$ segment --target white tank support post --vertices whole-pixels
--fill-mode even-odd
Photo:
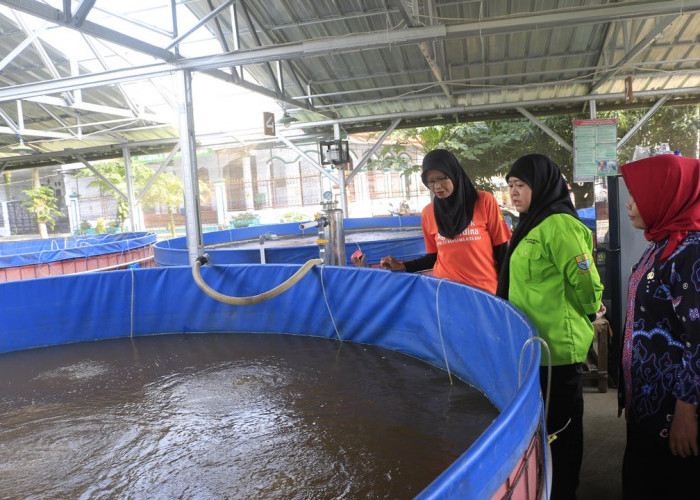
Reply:
[[[215,193],[215,197],[217,216],[217,225],[221,228],[228,228],[228,221],[226,220],[227,202],[225,180],[223,179],[218,179],[213,181]]]
[[[255,206],[254,201],[253,182],[244,182],[244,188],[245,204],[246,210],[253,210]],[[251,159],[250,155],[246,152],[242,159],[243,175],[243,179],[253,179],[251,168]]]
[[[72,194],[68,196],[68,201],[67,205],[69,208],[69,221],[71,228],[71,234],[76,234],[76,232],[80,227],[80,221],[79,200],[77,194]]]
[[[190,70],[183,70],[176,73],[179,98],[177,107],[178,111],[180,138],[180,148],[182,159],[184,186],[186,238],[190,265],[194,265],[197,258],[203,254],[203,242],[200,219],[200,199],[198,187],[196,150],[192,101],[192,76]]]
[[[0,218],[2,218],[3,223],[0,227],[0,236],[6,237],[10,235],[11,231],[9,219],[9,215],[7,207],[7,202],[0,202]]]

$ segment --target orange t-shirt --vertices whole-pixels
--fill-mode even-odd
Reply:
[[[422,210],[421,221],[427,253],[437,253],[437,259],[433,271],[433,276],[467,284],[495,294],[497,286],[497,276],[493,248],[510,240],[511,233],[494,196],[488,192],[478,191],[479,197],[475,205],[473,218],[467,228],[452,240],[439,235],[432,202]]]

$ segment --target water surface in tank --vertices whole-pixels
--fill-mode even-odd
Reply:
[[[388,241],[401,238],[409,238],[422,237],[422,230],[419,228],[412,227],[408,228],[385,229],[371,230],[354,230],[350,231],[346,230],[344,234],[346,243],[357,243],[359,248],[363,242],[384,241]],[[315,245],[318,238],[318,232],[314,230],[301,234],[283,235],[273,236],[274,239],[264,240],[264,248],[272,248],[298,246]],[[239,240],[216,244],[206,245],[206,248],[212,249],[219,248],[249,249],[260,247],[260,241],[258,237],[254,239]]]
[[[306,336],[272,334],[212,333],[164,335],[85,342],[0,354],[0,490],[5,498],[392,498],[412,498],[444,470],[487,428],[499,412],[478,390],[456,379],[451,386],[446,372],[414,358],[381,348]]]

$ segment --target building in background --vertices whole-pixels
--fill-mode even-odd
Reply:
[[[258,224],[311,220],[320,207],[323,192],[329,191],[339,200],[339,186],[320,173],[305,157],[285,146],[271,145],[254,148],[222,146],[199,149],[197,158],[198,178],[209,190],[201,196],[200,210],[203,229],[207,231],[235,227],[235,221],[250,216]],[[86,169],[83,164],[39,168],[40,183],[53,189],[62,215],[56,221],[53,235],[72,235],[93,232],[98,228],[110,232],[122,230],[117,221],[117,201],[111,190],[101,190],[93,177],[76,176],[77,172]],[[348,214],[350,218],[396,215],[401,206],[416,214],[430,201],[429,192],[422,183],[419,173],[386,167],[360,171],[347,186]],[[28,198],[22,191],[32,187],[32,170],[5,172],[0,179],[4,184],[0,192],[0,237],[37,237],[38,229],[35,218],[21,203]],[[165,238],[171,234],[167,226],[170,215],[167,207],[161,204],[146,206],[139,204],[135,218],[136,227],[132,229],[153,231]],[[357,164],[374,143],[363,138],[355,139],[350,137],[350,154],[353,164]],[[134,156],[131,161],[157,169],[168,156],[162,155]],[[401,164],[421,165],[422,149],[416,145],[409,145],[401,154],[409,156]],[[297,145],[306,155],[315,160],[319,159],[318,143],[310,143]],[[182,178],[181,159],[176,155],[170,165],[162,170]],[[184,200],[175,216],[176,234],[184,234]],[[128,219],[124,230],[132,230]],[[336,169],[327,169],[335,175]]]

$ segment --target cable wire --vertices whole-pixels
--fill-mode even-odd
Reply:
[[[438,331],[442,346],[443,355],[450,383],[450,385],[453,385],[453,381],[448,360],[446,354],[446,350],[442,333],[439,309],[439,291],[440,287],[444,280],[440,280],[436,289],[436,312],[438,327]]]

